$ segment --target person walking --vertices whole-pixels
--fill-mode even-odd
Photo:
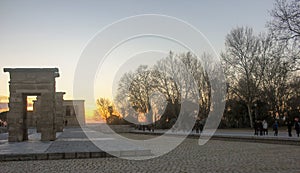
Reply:
[[[263,127],[263,122],[261,121],[259,121],[258,124],[260,135],[261,137],[263,134],[263,130],[264,132]]]
[[[278,136],[278,123],[276,119],[273,125],[274,136]]]
[[[288,136],[291,137],[292,137],[292,124],[291,120],[288,120],[287,124],[288,130]]]
[[[268,135],[268,124],[266,120],[263,120],[263,129],[264,135]]]
[[[195,130],[196,130],[196,133],[200,133],[200,121],[201,120],[197,119],[193,128],[192,131]]]
[[[299,119],[296,119],[295,124],[295,128],[297,137],[299,137],[300,129],[300,124]]]
[[[254,128],[253,126],[254,130],[254,135],[258,136],[258,123],[257,119],[254,123]]]

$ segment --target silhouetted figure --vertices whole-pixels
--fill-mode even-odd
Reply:
[[[288,132],[288,136],[291,137],[292,137],[292,122],[290,120],[287,122]]]
[[[150,133],[152,130],[152,126],[151,125],[147,125],[147,128]]]
[[[263,134],[263,126],[262,121],[259,121],[258,123],[258,127],[260,134],[261,137]]]
[[[193,130],[196,130],[196,133],[200,133],[200,121],[201,120],[197,119],[195,124]]]
[[[278,122],[276,120],[273,125],[274,136],[278,136]]]
[[[255,133],[254,131],[254,135],[258,136],[258,121],[255,121],[254,126],[254,128],[253,126]]]
[[[202,133],[204,126],[201,122],[199,125],[200,134],[201,133]]]
[[[299,137],[300,131],[300,123],[298,119],[295,121],[295,128],[297,136],[298,137]]]

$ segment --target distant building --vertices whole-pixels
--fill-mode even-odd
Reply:
[[[63,124],[63,127],[77,127],[81,125],[85,125],[85,111],[84,100],[63,100],[62,105],[63,109],[62,114],[62,122],[58,122],[56,122],[60,124],[61,123]],[[37,127],[38,116],[39,116],[36,110],[36,106],[34,106],[34,110],[32,112],[31,110],[27,111],[27,123],[28,127]],[[60,129],[60,127],[56,127],[59,129]]]
[[[79,126],[80,124],[83,125],[85,124],[85,113],[84,100],[63,100],[63,105],[64,113],[63,111],[64,125],[65,127],[72,126]]]

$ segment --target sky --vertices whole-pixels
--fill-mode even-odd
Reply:
[[[162,1],[156,0],[151,1],[147,0],[115,0],[105,1],[91,0],[87,1],[81,0],[55,0],[51,1],[29,0],[25,1],[21,0],[0,0],[0,7],[0,96],[9,96],[8,89],[9,74],[3,72],[2,68],[9,67],[58,67],[60,72],[60,77],[56,79],[57,84],[56,87],[57,91],[62,91],[66,92],[65,99],[86,99],[84,98],[73,98],[73,84],[74,76],[77,65],[82,53],[90,41],[104,28],[121,19],[132,16],[146,14],[160,14],[174,17],[184,21],[192,25],[204,34],[211,44],[218,54],[224,49],[224,40],[229,31],[238,26],[250,26],[257,33],[266,31],[265,25],[270,18],[269,12],[273,7],[274,1],[270,0],[255,0],[251,1],[245,0],[216,0],[204,1],[192,0],[188,1],[176,0],[166,0]],[[166,55],[167,49],[178,49],[180,51],[186,51],[171,41],[160,39],[145,38],[142,40],[138,39],[131,41],[129,45],[123,44],[121,53],[114,52],[109,56],[113,56],[112,60],[108,62],[104,69],[99,69],[94,82],[97,87],[94,87],[95,93],[95,98],[102,97],[111,97],[112,93],[112,84],[118,71],[122,65],[122,60],[126,59],[125,55],[139,58],[134,53],[135,48],[142,44],[145,47],[149,46],[153,49],[153,45],[163,45],[163,51],[160,52],[162,56]],[[146,56],[139,56],[147,59],[151,62],[151,52]],[[138,55],[145,55],[145,52],[137,52]],[[131,48],[130,54],[125,52]],[[139,60],[134,62],[141,63]],[[84,78],[81,82],[85,82]]]

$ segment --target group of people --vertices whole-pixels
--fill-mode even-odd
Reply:
[[[261,135],[259,136],[268,135],[268,124],[266,120],[261,121],[257,120],[254,124],[254,135],[258,136],[259,133]],[[288,136],[291,137],[292,137],[292,132],[293,126],[296,132],[297,137],[299,137],[300,135],[300,123],[299,119],[295,119],[295,121],[293,124],[291,120],[288,120],[286,123],[288,130]],[[274,136],[278,136],[278,133],[279,125],[277,120],[276,119],[272,126],[272,128],[274,132]]]
[[[256,122],[255,120],[254,127],[254,131],[255,129],[254,135],[257,135],[258,137],[258,132],[261,136],[264,135],[268,135],[268,124],[266,120],[261,121],[257,120]]]
[[[151,125],[138,125],[134,128],[136,129],[145,131],[146,130],[154,132],[154,124],[149,124]]]
[[[200,120],[198,119],[197,119],[192,130],[193,132],[195,129],[196,133],[202,133],[204,127]]]
[[[300,135],[300,122],[298,118],[294,120],[296,121],[293,123],[289,120],[288,122],[287,120],[288,133],[289,137],[292,137],[292,127],[294,127],[296,132],[297,137],[299,137]]]

